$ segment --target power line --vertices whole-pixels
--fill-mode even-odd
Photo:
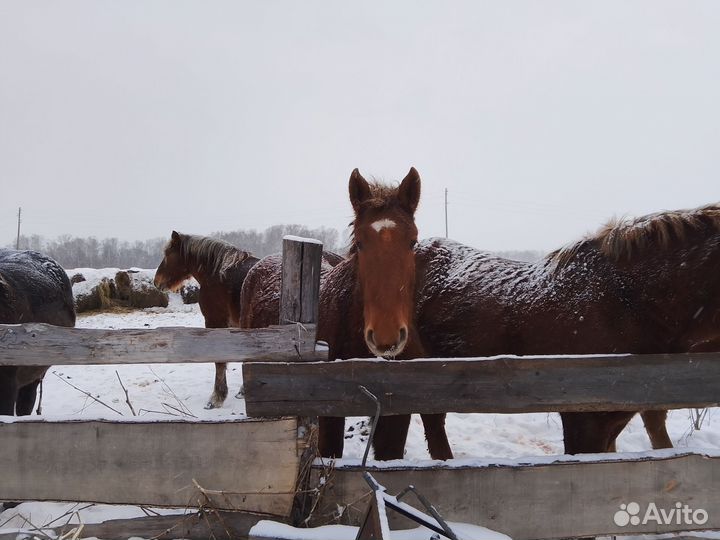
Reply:
[[[445,205],[444,203],[445,211],[445,237],[448,238],[448,190],[446,187],[444,191],[445,201]]]

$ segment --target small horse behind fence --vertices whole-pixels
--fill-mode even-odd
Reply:
[[[185,281],[193,277],[197,280],[200,286],[199,295],[199,305],[204,318],[206,328],[240,327],[240,300],[243,283],[250,270],[259,260],[251,254],[223,241],[206,237],[184,234],[173,231],[171,237],[164,250],[164,257],[156,272],[154,283],[160,289],[177,291]],[[216,373],[213,391],[205,408],[216,408],[222,406],[228,394],[225,363],[215,363]]]

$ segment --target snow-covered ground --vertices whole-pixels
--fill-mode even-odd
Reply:
[[[131,415],[117,376],[123,381],[137,414],[151,418],[196,417],[200,419],[237,418],[245,413],[244,400],[233,397],[242,384],[241,364],[229,364],[227,372],[230,395],[222,408],[210,410],[204,408],[212,389],[214,374],[214,364],[170,365],[150,365],[88,366],[53,366],[44,379],[43,400],[43,417],[48,418],[117,418]],[[447,421],[448,436],[456,458],[524,458],[562,453],[562,433],[559,415],[551,413],[507,415],[493,414],[449,414]],[[83,328],[152,328],[166,326],[205,326],[197,305],[183,305],[178,294],[171,294],[169,307],[124,312],[80,314],[76,326]],[[115,507],[49,503],[25,503],[0,513],[0,533],[28,526],[29,522],[41,527],[65,514],[87,506],[80,514],[85,523],[144,515],[140,509],[129,507]],[[669,416],[668,429],[676,447],[720,448],[720,416],[717,409],[709,409],[699,432],[693,429],[689,410],[672,411]],[[618,452],[643,452],[651,448],[640,418],[636,417],[618,439]],[[349,418],[347,424],[345,457],[361,459],[368,430],[365,418]],[[414,415],[409,435],[406,456],[408,460],[429,460],[420,418]],[[82,391],[89,392],[105,405],[90,399]]]

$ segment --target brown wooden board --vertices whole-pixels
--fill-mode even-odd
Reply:
[[[305,363],[255,363],[242,366],[247,413],[251,416],[280,416],[288,414],[330,416],[372,415],[376,406],[357,389],[363,384],[381,400],[383,414],[459,412],[509,413],[664,409],[715,406],[720,402],[720,353],[539,357],[498,357],[474,359],[444,359],[393,361],[371,359]]]
[[[660,457],[526,465],[492,465],[477,467],[437,468],[368,468],[376,480],[394,495],[409,484],[415,485],[429,500],[446,520],[471,523],[505,533],[515,540],[562,538],[604,535],[632,535],[643,533],[720,529],[720,458],[694,454]],[[316,467],[313,472],[314,485],[321,487],[321,498],[313,514],[313,525],[337,523],[359,526],[364,516],[372,493],[357,468],[338,468],[328,472]],[[672,510],[678,501],[694,510],[703,509],[709,514],[706,524],[658,524],[652,520],[645,524],[618,526],[613,519],[622,506],[632,502],[640,504],[640,518],[644,517],[650,503],[655,503],[657,509]],[[416,525],[389,511],[391,529],[410,528]],[[343,509],[342,517],[334,520],[339,508]]]
[[[280,324],[299,322],[304,323],[316,323],[318,318],[318,307],[321,265],[323,249],[323,244],[315,240],[309,241],[300,238],[286,237],[283,241],[283,259],[280,310]]]
[[[117,330],[68,328],[36,323],[19,325],[0,325],[0,365],[35,366],[101,364],[233,362],[254,360],[275,361],[297,360],[296,344],[303,359],[314,360],[328,358],[325,352],[315,353],[315,326],[311,324],[274,326],[269,328],[255,329],[224,328],[220,329],[193,328],[123,329]]]
[[[0,438],[3,456],[0,460],[0,499],[13,501],[32,500],[78,501],[155,506],[207,506],[225,510],[239,510],[289,516],[299,465],[297,454],[297,423],[294,418],[273,421],[191,422],[174,421],[148,422],[75,421],[71,422],[23,421],[0,423]]]

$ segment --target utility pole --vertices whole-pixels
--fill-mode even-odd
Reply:
[[[449,189],[445,188],[445,237],[448,238],[448,190]]]
[[[21,207],[18,208],[18,213],[17,217],[18,219],[17,230],[16,249],[19,250],[20,240],[20,234],[21,214]]]

